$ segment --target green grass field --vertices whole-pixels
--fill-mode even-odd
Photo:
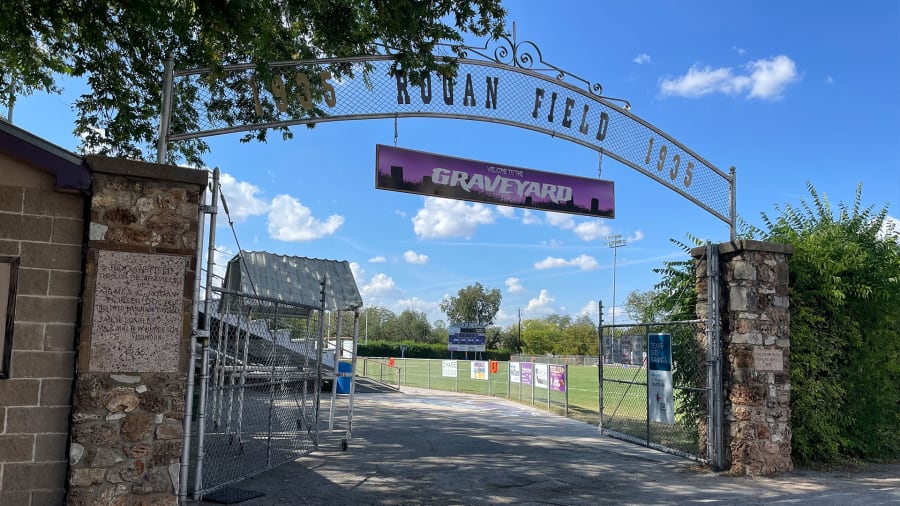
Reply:
[[[490,380],[471,379],[471,361],[457,360],[456,378],[444,376],[441,369],[442,361],[434,359],[395,359],[393,368],[387,366],[387,359],[367,359],[366,372],[368,376],[393,385],[399,385],[493,396],[506,398],[563,414],[568,404],[568,416],[594,424],[598,423],[599,390],[598,385],[598,368],[594,366],[580,366],[570,365],[568,369],[567,392],[559,392],[508,381],[508,362],[498,362],[498,372],[490,375]],[[644,420],[646,416],[646,388],[642,385],[620,383],[616,381],[646,383],[646,373],[645,369],[605,366],[604,371],[606,379],[606,399],[616,399],[616,404],[605,406],[606,415],[621,418]]]
[[[361,361],[360,373],[391,385],[416,387],[506,398],[595,425],[599,423],[599,372],[597,367],[568,365],[567,392],[559,392],[508,381],[508,362],[498,362],[498,372],[489,375],[489,379],[471,379],[471,361],[457,360],[456,377],[443,375],[442,361],[437,359],[394,359],[394,367],[387,366],[388,359],[375,359],[367,358]],[[677,407],[680,401],[676,395],[676,424],[672,426],[647,421],[646,370],[642,368],[604,365],[604,428],[654,442],[690,453],[697,453],[697,423],[682,423]]]

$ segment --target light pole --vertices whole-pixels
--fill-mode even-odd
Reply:
[[[626,246],[626,242],[619,233],[615,235],[607,236],[608,244],[609,247],[614,249],[614,267],[613,272],[612,317],[612,325],[615,326],[616,298],[616,273],[617,251],[618,248]]]

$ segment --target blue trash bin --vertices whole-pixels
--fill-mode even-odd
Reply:
[[[336,393],[341,394],[350,394],[351,378],[349,377],[340,377],[340,376],[336,379],[337,387]],[[348,362],[338,362],[338,373],[352,373],[352,363]]]

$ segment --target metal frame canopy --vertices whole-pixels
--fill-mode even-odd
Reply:
[[[461,57],[439,56],[437,60],[457,63],[456,77],[447,80],[435,74],[425,75],[420,85],[414,85],[402,69],[397,69],[395,50],[376,43],[377,54],[349,57],[273,62],[263,72],[253,64],[228,65],[214,71],[207,69],[174,70],[173,62],[167,61],[158,155],[160,162],[165,160],[167,143],[221,134],[336,121],[411,117],[462,119],[502,124],[544,133],[573,142],[612,158],[662,184],[728,224],[733,240],[736,232],[735,173],[733,166],[727,174],[649,122],[631,113],[628,101],[602,95],[602,87],[545,61],[536,43],[517,40],[513,37],[487,41],[484,46],[453,47]],[[190,123],[170,124],[174,87],[191,95],[196,115]],[[237,112],[225,104],[238,104],[244,112]],[[447,51],[450,46],[437,46],[436,51]]]

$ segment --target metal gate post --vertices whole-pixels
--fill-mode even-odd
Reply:
[[[707,264],[707,288],[708,292],[707,309],[707,326],[706,330],[707,346],[707,386],[708,390],[707,401],[707,458],[714,469],[722,469],[724,457],[723,438],[723,396],[720,331],[719,282],[719,254],[718,245],[708,242],[706,250]]]
[[[603,305],[601,299],[598,303],[599,314],[598,325],[598,407],[598,430],[603,431],[603,412],[604,408],[603,397],[604,390],[603,388],[604,360],[605,354],[603,334],[603,322],[602,313]]]
[[[185,408],[183,422],[183,444],[179,471],[178,494],[178,502],[181,506],[186,503],[188,481],[194,389],[195,389],[195,368],[197,356],[197,340],[200,336],[199,323],[200,292],[202,273],[199,267],[202,263],[202,253],[204,237],[204,229],[206,221],[206,210],[202,204],[198,212],[198,231],[196,245],[196,264],[194,284],[195,301],[192,307],[191,334],[186,387]],[[206,187],[200,193],[200,201],[205,203]]]

